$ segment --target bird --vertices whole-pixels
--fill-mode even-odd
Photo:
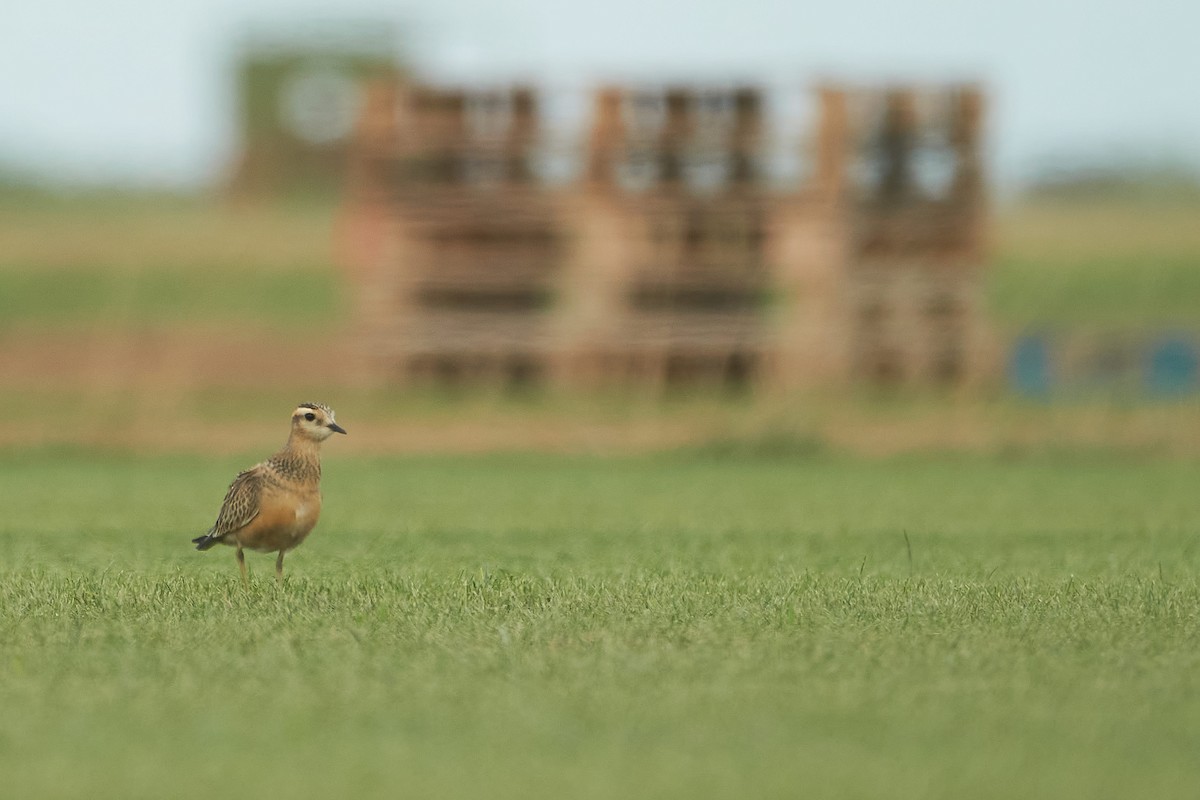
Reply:
[[[333,410],[325,404],[306,402],[298,405],[292,413],[290,435],[285,445],[268,459],[238,474],[229,487],[215,522],[204,535],[191,539],[197,550],[204,551],[219,543],[234,546],[243,584],[250,587],[243,549],[261,552],[276,552],[276,582],[282,586],[284,554],[302,543],[317,523],[321,508],[320,480],[321,476],[320,445],[334,433],[347,434],[346,430],[336,423]]]

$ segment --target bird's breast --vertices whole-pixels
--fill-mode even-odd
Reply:
[[[248,525],[237,533],[237,538],[243,546],[254,550],[265,551],[288,550],[302,542],[318,521],[321,505],[319,493],[274,493],[264,497],[260,505],[260,514]]]
[[[320,503],[319,499],[303,501],[296,505],[294,518],[297,530],[307,533],[316,523],[320,513]]]

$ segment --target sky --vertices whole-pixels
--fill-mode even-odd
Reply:
[[[419,73],[445,80],[534,80],[568,87],[615,79],[716,78],[801,87],[821,79],[982,81],[991,94],[988,130],[992,171],[1001,181],[1018,181],[1066,159],[1132,158],[1200,163],[1200,45],[1200,4],[1192,0],[1004,0],[835,0],[819,3],[782,0],[606,0],[602,3],[576,3],[569,0],[440,0],[436,2],[339,0],[6,0],[0,6],[0,166],[68,183],[119,182],[159,186],[200,186],[218,179],[237,151],[233,87],[235,43],[244,32],[346,19],[377,20],[402,26],[402,47]]]

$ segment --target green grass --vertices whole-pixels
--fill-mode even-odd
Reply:
[[[85,324],[111,327],[189,325],[199,322],[247,323],[255,327],[338,323],[342,309],[341,277],[333,265],[336,248],[334,230],[335,208],[332,203],[244,204],[214,198],[103,193],[61,197],[50,195],[6,198],[0,192],[0,334],[5,327],[48,328]]]
[[[1200,775],[1193,739],[1200,716],[1200,540],[1197,536],[1199,462],[1060,457],[1025,460],[934,458],[865,462],[826,456],[714,453],[598,460],[541,456],[327,460],[325,517],[311,540],[289,558],[287,586],[274,588],[269,557],[252,555],[253,589],[242,591],[230,551],[192,552],[185,541],[206,526],[237,461],[15,452],[0,458],[6,505],[0,525],[0,767],[7,797],[651,797],[1191,797]]]
[[[222,323],[334,325],[343,320],[348,303],[344,277],[332,266],[341,241],[334,202],[247,204],[202,197],[100,194],[79,196],[21,195],[6,197],[0,191],[0,326],[49,327],[88,324],[130,326],[213,321]],[[1200,328],[1200,231],[1194,223],[1200,205],[1193,199],[1164,197],[1157,200],[1083,198],[1071,201],[1028,198],[996,209],[986,289],[990,317],[1002,331],[1055,325],[1076,328],[1153,330],[1165,327]]]
[[[52,328],[63,325],[98,324],[109,326],[142,325],[175,325],[202,322],[232,322],[283,327],[299,325],[330,325],[338,320],[341,295],[336,274],[328,267],[299,269],[291,272],[261,271],[223,267],[199,267],[187,269],[129,270],[76,269],[36,270],[0,269],[0,331],[5,326]]]
[[[1174,327],[1193,329],[1200,327],[1200,252],[1187,256],[1131,256],[1052,259],[1033,257],[999,258],[989,278],[988,292],[990,311],[998,323],[1012,327],[1056,327],[1114,330],[1157,330]]]
[[[1192,222],[1200,208],[1194,199],[1167,198],[1151,201],[1094,198],[1073,201],[1027,200],[1004,209],[996,215],[995,247],[987,279],[988,310],[1001,328],[1060,326],[1072,329],[1152,331],[1171,327],[1200,328],[1200,236]]]

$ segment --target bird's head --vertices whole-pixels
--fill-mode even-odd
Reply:
[[[324,404],[316,403],[302,403],[294,411],[292,417],[292,428],[293,434],[317,442],[323,441],[334,433],[346,434],[345,430],[336,423],[333,410]]]

